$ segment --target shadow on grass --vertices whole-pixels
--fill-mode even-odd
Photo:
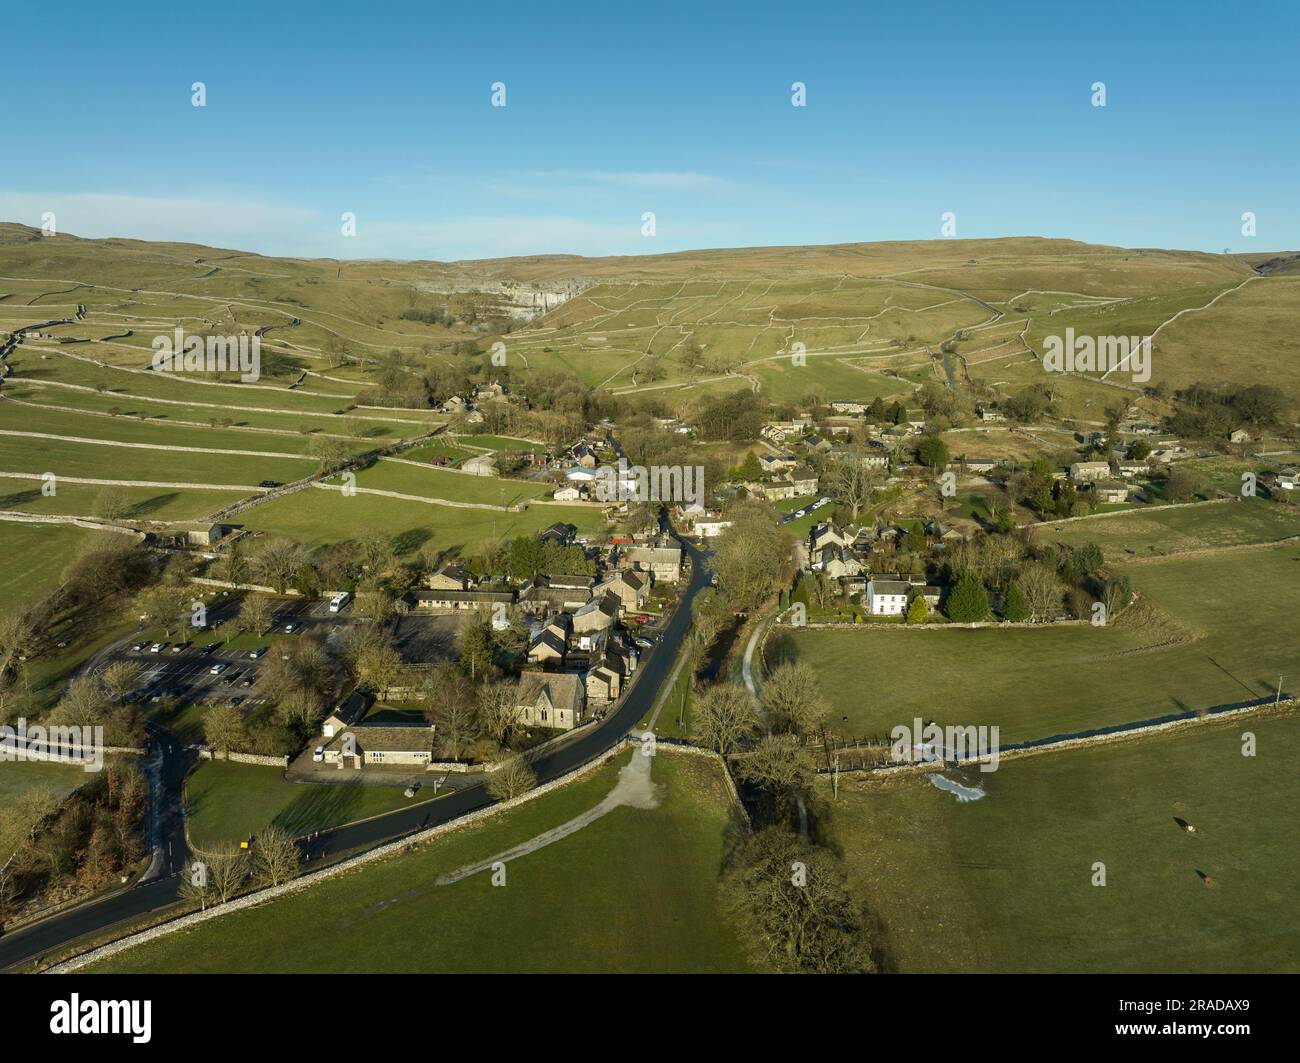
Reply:
[[[301,788],[305,791],[276,815],[272,822],[295,836],[338,826],[359,818],[363,798],[362,783],[358,781],[338,784],[304,784]]]
[[[398,556],[404,556],[419,549],[432,538],[432,532],[426,528],[414,528],[403,532],[394,537],[393,541],[394,551]]]
[[[130,508],[130,516],[141,517],[157,511],[181,498],[179,492],[170,492],[144,499]]]

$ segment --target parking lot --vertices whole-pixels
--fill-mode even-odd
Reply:
[[[331,634],[347,622],[348,607],[342,615],[330,613],[326,600],[277,599],[270,631],[249,647],[247,638],[239,638],[242,648],[225,645],[238,636],[226,626],[232,623],[237,611],[233,604],[220,603],[210,608],[206,629],[189,629],[169,642],[131,641],[112,658],[137,662],[144,670],[133,700],[153,705],[168,697],[192,702],[224,699],[247,708],[261,704],[266,700],[252,695],[261,663],[273,651],[272,643],[325,627]]]

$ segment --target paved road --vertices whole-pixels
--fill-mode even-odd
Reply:
[[[150,723],[146,770],[159,773],[159,785],[151,787],[151,800],[155,801],[150,831],[156,854],[154,861],[138,883],[101,899],[86,903],[0,937],[0,970],[26,965],[42,955],[89,935],[99,935],[121,924],[124,930],[134,921],[175,902],[180,882],[178,875],[189,858],[181,799],[183,781],[195,757],[194,751],[184,749],[170,731]]]
[[[180,885],[179,873],[187,858],[179,789],[193,757],[165,728],[151,729],[150,754],[162,757],[163,786],[157,789],[167,807],[160,809],[162,864],[137,885],[0,937],[0,969],[20,968],[53,951],[62,949],[86,936],[102,935],[119,926],[124,930],[134,921],[175,903]],[[686,551],[693,561],[688,589],[657,644],[643,655],[632,689],[616,711],[594,726],[553,747],[532,764],[540,782],[549,781],[576,769],[619,743],[651,708],[666,680],[692,621],[691,606],[694,597],[710,583],[704,555],[687,544]],[[362,822],[323,833],[306,848],[308,859],[328,853],[367,849],[457,818],[494,803],[481,782],[426,804],[402,809]]]

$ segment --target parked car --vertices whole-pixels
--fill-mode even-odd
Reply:
[[[206,655],[211,653],[219,646],[219,642],[210,642],[203,647],[202,653]]]
[[[131,649],[136,652],[142,652],[147,648],[147,644],[143,642],[139,642],[132,645]]]
[[[295,622],[290,622],[285,625],[284,629],[285,633],[294,633],[298,628],[298,624]]]
[[[248,658],[252,660],[259,660],[266,652],[266,647],[260,647],[250,651],[248,654]]]
[[[220,675],[229,667],[226,663],[221,662],[214,664],[209,670],[210,675]]]
[[[227,704],[232,707],[237,706],[245,700],[243,696],[236,695],[228,698]]]
[[[262,480],[259,485],[261,488],[272,489],[277,488],[284,485],[280,482],[269,480]]]
[[[312,758],[314,762],[323,762],[324,758],[324,746],[318,746],[314,749]]]
[[[149,648],[149,652],[155,654],[161,653],[165,647],[165,643],[158,642],[153,644]]]
[[[650,619],[649,615],[642,613],[643,614],[638,614],[633,617],[634,620],[639,623],[647,623]]]
[[[190,644],[189,642],[181,642],[171,646],[170,652],[174,654],[178,654],[185,650]]]
[[[646,649],[652,648],[653,644],[651,640],[644,638],[637,638],[634,643],[639,647]]]
[[[251,675],[248,675],[241,681],[240,686],[245,688],[250,687],[254,684],[255,677]]]

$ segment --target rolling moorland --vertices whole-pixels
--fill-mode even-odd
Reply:
[[[632,460],[701,461],[711,485],[707,508],[744,505],[749,462],[784,449],[739,425],[807,418],[831,434],[833,402],[924,410],[957,466],[968,453],[997,462],[1010,476],[962,476],[955,498],[937,491],[932,462],[891,456],[890,474],[856,502],[825,472],[815,494],[781,498],[762,511],[786,553],[825,521],[924,534],[923,546],[882,550],[888,569],[950,584],[943,528],[971,537],[1021,534],[1034,559],[1097,548],[1105,580],[1123,583],[1133,602],[1109,622],[1008,624],[1002,604],[975,630],[933,613],[922,631],[863,621],[860,596],[815,606],[807,630],[789,625],[789,594],[817,577],[776,556],[766,597],[729,611],[723,636],[674,681],[681,718],[656,729],[703,743],[688,708],[717,681],[742,692],[748,637],[781,613],[757,651],[755,696],[785,661],[810,668],[825,720],[805,745],[811,839],[841,864],[848,893],[868,914],[873,967],[887,971],[1295,970],[1296,858],[1275,836],[1300,801],[1287,769],[1296,752],[1294,615],[1300,604],[1300,511],[1280,489],[1242,498],[1242,475],[1264,478],[1300,461],[1300,254],[1218,255],[1025,238],[718,250],[604,259],[562,255],[452,263],[278,259],[193,245],[79,239],[0,222],[0,336],[22,333],[0,367],[0,617],[45,600],[87,556],[129,543],[163,544],[221,521],[256,543],[288,537],[325,573],[335,552],[384,537],[400,565],[463,563],[489,575],[509,542],[565,521],[594,543],[630,532],[627,509],[551,499],[568,447],[601,424]],[[433,890],[432,877],[535,836],[600,801],[617,780],[615,765],[479,826],[323,885],[105,960],[98,970],[334,970],[345,953],[349,970],[749,970],[766,968],[724,909],[718,886],[742,831],[717,768],[693,757],[656,758],[657,806],[620,809],[578,834],[511,863],[512,886],[500,892],[475,879]],[[1193,718],[1181,731],[1008,759],[995,773],[952,767],[945,773],[981,794],[960,802],[922,773],[831,772],[830,750],[920,717],[943,724],[999,725],[1003,743],[1039,740],[1173,714]],[[298,835],[409,805],[399,789],[374,787],[322,809],[269,767],[206,763],[188,778],[189,834],[197,848],[244,839],[273,823]],[[1014,487],[1021,472],[1105,455],[1124,421],[1152,421],[1187,444],[1184,485],[1153,463],[1125,501],[1051,513]],[[142,626],[127,603],[59,615],[4,694],[5,719],[57,705],[83,666]],[[1191,386],[1244,389],[1275,388],[1286,408],[1239,445],[1185,431]],[[1044,373],[1044,343],[1068,328],[1082,335],[1152,336],[1151,381],[1106,372]],[[261,374],[153,371],[153,340],[176,332],[261,338]],[[71,768],[0,764],[0,796],[48,786],[60,800],[82,781]],[[1277,695],[1278,705],[1236,724],[1204,717],[1212,708]],[[978,408],[1016,409],[1028,393],[1042,400],[1031,415],[981,423]],[[495,383],[506,392],[469,413],[448,400]],[[25,826],[7,823],[0,859],[18,846]],[[1107,863],[1107,888],[1089,883],[1092,862]],[[1258,757],[1241,756],[1243,731],[1258,735]],[[411,928],[440,926],[433,951]],[[470,474],[486,455],[507,474]]]

